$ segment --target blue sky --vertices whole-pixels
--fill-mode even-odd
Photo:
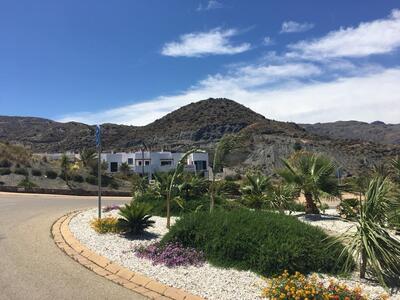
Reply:
[[[0,115],[19,115],[44,117],[64,121],[74,120],[92,124],[108,122],[137,125],[146,124],[183,105],[210,97],[226,97],[237,101],[273,119],[301,122],[320,122],[355,119],[366,121],[380,120],[400,124],[400,5],[398,1],[224,1],[162,1],[99,1],[14,1],[2,0],[0,4]]]

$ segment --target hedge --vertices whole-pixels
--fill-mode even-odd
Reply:
[[[162,243],[177,241],[188,247],[193,247],[204,252],[210,263],[222,267],[231,267],[241,270],[250,270],[262,275],[267,276],[280,274],[285,270],[292,272],[298,271],[305,274],[312,272],[339,273],[343,265],[343,261],[338,261],[339,255],[344,248],[339,243],[329,247],[330,238],[320,229],[304,223],[294,217],[272,212],[239,209],[231,211],[217,210],[212,213],[200,212],[188,214],[179,219],[163,239]]]

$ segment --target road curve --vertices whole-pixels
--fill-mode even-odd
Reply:
[[[53,222],[67,212],[96,206],[96,197],[23,194],[0,193],[0,299],[10,299],[14,300],[25,299],[125,299],[141,300],[145,298],[99,276],[83,267],[67,256],[55,245],[50,233],[50,229]],[[104,204],[121,203],[126,202],[125,198],[104,197]]]

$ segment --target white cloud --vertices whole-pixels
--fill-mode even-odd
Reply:
[[[283,65],[279,71],[277,66],[246,67],[229,76],[214,75],[207,78],[198,84],[179,94],[168,96],[162,96],[152,100],[96,113],[82,113],[62,117],[59,121],[78,121],[92,124],[108,122],[121,124],[140,125],[145,125],[186,104],[211,97],[225,97],[235,100],[272,119],[305,123],[355,119],[370,122],[376,120],[380,120],[391,123],[400,123],[400,113],[399,99],[400,91],[400,68],[392,68],[365,75],[361,75],[337,79],[329,82],[292,81],[294,77],[293,72],[297,72],[297,78],[308,77],[318,73],[318,69],[312,65],[305,64],[303,72],[300,65]],[[287,82],[276,86],[268,84],[268,80],[262,78],[272,72]]]
[[[197,11],[205,11],[212,10],[216,9],[223,8],[223,4],[218,1],[214,0],[210,0],[210,2],[209,0],[206,6],[205,5],[204,7],[202,3],[200,3],[197,9]]]
[[[282,23],[282,25],[280,33],[287,33],[304,32],[309,30],[313,28],[314,26],[314,24],[310,23],[300,23],[293,21],[286,21]]]
[[[165,44],[162,50],[163,55],[176,57],[180,56],[193,57],[199,57],[207,55],[216,55],[227,54],[231,55],[247,51],[252,47],[249,43],[243,43],[236,45],[231,44],[230,38],[238,34],[238,30],[232,29],[223,30],[220,28],[216,28],[206,32],[201,32],[185,34],[180,37],[178,42],[170,42]]]
[[[274,40],[273,42],[272,38],[267,36],[268,37],[264,37],[263,41],[263,45],[265,46],[269,46],[274,45]]]
[[[341,28],[340,30],[331,32],[322,38],[309,41],[304,41],[288,46],[293,51],[287,54],[288,57],[298,57],[308,59],[322,59],[340,57],[361,57],[376,54],[390,53],[400,47],[400,10],[393,10],[389,17],[383,19],[379,19],[371,22],[361,23],[356,27]]]

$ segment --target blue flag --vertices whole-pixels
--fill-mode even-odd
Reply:
[[[99,147],[101,143],[101,130],[100,125],[96,125],[95,140],[96,138],[96,147]]]

